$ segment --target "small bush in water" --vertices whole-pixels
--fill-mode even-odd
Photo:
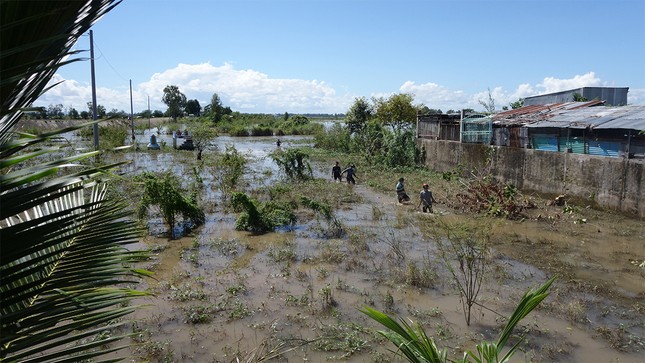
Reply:
[[[177,215],[181,214],[184,220],[189,220],[196,225],[202,225],[205,221],[205,213],[197,206],[197,197],[196,193],[189,193],[181,188],[180,180],[175,175],[167,172],[158,174],[146,172],[137,178],[143,185],[143,194],[138,207],[138,212],[139,218],[142,218],[151,207],[156,206],[160,209],[163,219],[169,229],[169,234],[174,238],[174,227]]]
[[[291,224],[296,221],[295,215],[286,203],[280,203],[273,201],[262,203],[250,198],[244,193],[236,192],[232,194],[232,204],[235,209],[242,212],[236,221],[236,229],[248,231],[256,233],[262,233],[272,231],[278,226]]]

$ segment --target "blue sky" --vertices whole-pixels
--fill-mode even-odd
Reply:
[[[628,103],[645,105],[645,0],[476,0],[416,0],[125,0],[92,27],[94,35],[97,103],[107,108],[130,111],[129,83],[131,79],[135,113],[149,108],[165,111],[166,107],[161,101],[165,85],[176,85],[188,99],[197,99],[203,108],[215,92],[233,111],[272,113],[345,113],[356,97],[386,97],[395,93],[412,93],[415,103],[443,110],[466,108],[483,109],[478,101],[487,99],[489,88],[498,109],[522,97],[586,86],[629,87]],[[34,105],[62,104],[83,111],[91,98],[90,61],[84,61],[60,68],[54,80],[64,82],[40,98]],[[89,50],[89,34],[79,40],[75,48]]]

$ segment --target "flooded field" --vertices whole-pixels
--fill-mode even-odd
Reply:
[[[394,196],[369,189],[360,178],[358,185],[333,184],[328,176],[331,165],[312,165],[315,177],[325,179],[323,188],[310,185],[299,192],[314,199],[324,189],[340,195],[333,207],[346,232],[336,239],[326,235],[327,222],[301,207],[296,225],[261,235],[235,231],[236,214],[227,206],[213,180],[218,171],[207,166],[208,157],[199,175],[203,182],[203,204],[207,213],[206,224],[174,240],[165,236],[161,217],[148,221],[149,235],[138,247],[153,250],[153,258],[144,266],[156,274],[139,287],[155,294],[138,302],[146,306],[135,313],[130,329],[137,334],[128,361],[177,362],[224,362],[269,360],[283,362],[312,361],[382,362],[403,361],[390,351],[394,346],[374,332],[382,327],[357,310],[365,305],[421,324],[440,348],[448,349],[452,358],[457,358],[483,340],[494,341],[519,299],[530,288],[539,286],[552,276],[559,275],[547,300],[521,323],[516,333],[527,335],[513,361],[542,362],[644,362],[645,352],[645,270],[636,265],[645,258],[645,222],[581,207],[573,213],[564,213],[561,207],[541,206],[533,218],[522,221],[484,220],[493,250],[488,260],[483,284],[470,326],[466,326],[458,289],[440,253],[438,231],[450,225],[474,221],[475,217],[461,214],[443,204],[436,205],[434,214],[422,214],[411,205],[398,205]],[[230,144],[250,159],[240,190],[256,196],[283,177],[269,154],[276,150],[275,137],[217,138],[215,142],[220,151]],[[174,151],[164,134],[159,141],[166,146],[160,151],[140,151],[123,154],[132,162],[124,170],[126,176],[146,171],[168,171],[188,177],[194,175],[195,153]],[[312,142],[307,137],[280,137],[283,149]],[[146,132],[136,138],[144,146],[150,136]]]

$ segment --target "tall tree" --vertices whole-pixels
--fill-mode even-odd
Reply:
[[[79,112],[74,108],[70,106],[67,113],[69,118],[74,120],[80,118]]]
[[[200,116],[201,114],[201,106],[198,100],[197,99],[187,100],[186,103],[185,110],[187,114],[196,116]]]
[[[354,102],[347,112],[346,117],[346,123],[351,133],[355,133],[359,132],[364,128],[367,123],[373,116],[373,108],[365,97],[355,98]]]
[[[98,104],[97,107],[97,116],[96,118],[98,119],[106,117],[107,113],[105,106]],[[90,117],[93,113],[93,105],[91,101],[86,103],[89,111],[89,112]]]
[[[54,105],[50,104],[47,111],[47,115],[49,119],[61,119],[63,116],[63,105],[61,104]]]
[[[168,107],[168,112],[169,116],[173,118],[175,122],[182,113],[186,105],[186,96],[179,90],[178,86],[173,85],[169,85],[164,88],[163,92],[164,94],[162,100]]]
[[[403,93],[401,94],[395,94],[391,96],[386,100],[382,98],[376,99],[374,101],[376,108],[376,116],[384,125],[392,127],[395,131],[399,131],[410,128],[416,123],[417,112],[416,107],[413,106],[413,95]]]
[[[210,106],[211,118],[215,123],[220,122],[224,114],[225,110],[222,104],[222,102],[218,94],[214,93],[211,98]]]

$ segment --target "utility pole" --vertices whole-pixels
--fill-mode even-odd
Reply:
[[[135,142],[134,121],[133,111],[133,107],[132,88],[132,84],[131,80],[129,80],[130,90],[130,99],[131,107],[130,120],[131,118],[132,144],[136,143]]]
[[[151,122],[150,117],[151,119],[150,109],[150,105],[149,96],[147,97],[148,99],[148,117],[149,125],[149,129],[151,129]]]
[[[98,119],[97,112],[96,89],[95,74],[94,57],[93,36],[93,32],[94,31],[90,30],[90,50],[91,72],[91,76],[92,98],[92,120],[96,121]],[[98,124],[94,122],[93,126],[94,146],[97,151],[99,147],[99,131]]]

